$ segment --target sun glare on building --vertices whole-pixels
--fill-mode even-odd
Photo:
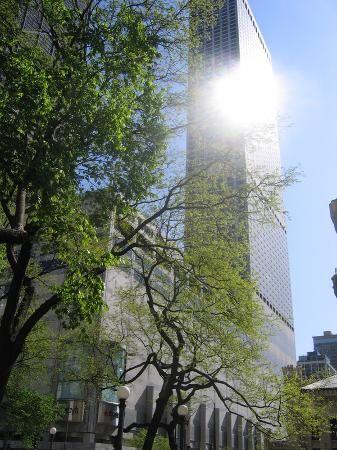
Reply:
[[[277,80],[270,67],[263,67],[253,62],[247,63],[241,63],[235,68],[221,75],[214,77],[208,84],[207,89],[207,101],[212,112],[220,121],[225,120],[232,123],[236,126],[251,126],[272,123],[275,119],[277,114],[279,101],[280,91]]]

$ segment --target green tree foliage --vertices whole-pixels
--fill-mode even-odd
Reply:
[[[330,399],[324,395],[324,392],[318,390],[306,390],[302,388],[318,380],[314,376],[308,379],[302,379],[295,370],[293,373],[284,376],[280,385],[280,390],[279,394],[280,402],[280,415],[279,419],[284,427],[274,430],[274,439],[282,440],[285,439],[296,446],[305,447],[305,440],[312,435],[320,435],[330,431],[330,419],[334,417],[333,409],[333,405]]]
[[[32,448],[34,442],[39,441],[41,437],[55,421],[64,415],[64,408],[56,403],[54,395],[50,395],[48,381],[51,374],[51,367],[49,363],[53,350],[58,353],[57,341],[46,324],[41,322],[33,330],[26,342],[22,352],[13,369],[7,387],[4,401],[1,405],[1,427],[4,433],[5,441],[18,436],[27,448]]]
[[[56,376],[61,383],[77,383],[81,390],[88,392],[98,400],[105,396],[105,392],[112,393],[121,382],[120,377],[124,370],[125,362],[125,354],[119,343],[111,342],[110,337],[104,327],[96,321],[90,324],[83,323],[79,329],[63,331],[58,337],[60,351],[58,353],[58,368],[56,368]]]
[[[10,382],[7,391],[7,403],[5,407],[5,430],[8,430],[11,435],[18,435],[28,448],[32,448],[35,440],[39,441],[42,434],[59,418],[64,414],[64,409],[56,403],[53,395],[42,394],[30,388],[22,387],[18,389],[17,386],[12,386]]]
[[[84,319],[89,319],[104,308],[102,274],[104,268],[117,264],[119,253],[111,254],[111,242],[103,237],[109,226],[111,211],[127,209],[130,204],[143,199],[162,174],[162,163],[169,130],[167,113],[176,107],[183,89],[173,89],[178,81],[186,82],[188,44],[193,42],[188,23],[189,7],[200,2],[186,2],[101,0],[84,2],[59,0],[3,0],[0,6],[0,64],[1,72],[0,95],[0,198],[1,208],[0,249],[1,268],[4,256],[7,270],[3,278],[6,289],[0,300],[5,305],[0,325],[0,357],[3,369],[0,373],[0,400],[12,368],[34,326],[49,311],[54,310],[66,327],[75,327]],[[38,24],[36,29],[22,28],[21,18],[26,14]],[[199,0],[206,10],[210,0]],[[185,70],[177,70],[183,61]]]
[[[128,441],[128,446],[133,447],[137,449],[139,449],[143,448],[143,445],[146,434],[146,430],[144,429],[140,429],[142,430],[137,431],[133,438]],[[168,440],[163,436],[156,436],[156,437],[154,441],[152,449],[155,450],[169,450],[170,448]]]
[[[146,425],[148,429],[143,448],[152,447],[158,428],[164,428],[170,435],[178,420],[177,405],[193,403],[197,398],[206,398],[213,392],[230,412],[238,406],[247,409],[249,416],[267,430],[279,426],[279,411],[278,380],[269,364],[263,358],[268,332],[261,304],[255,297],[255,281],[249,272],[248,261],[249,248],[247,230],[249,216],[263,213],[271,204],[275,206],[280,184],[288,181],[269,177],[243,184],[239,188],[222,181],[235,170],[227,165],[219,167],[213,173],[211,167],[198,171],[186,179],[179,181],[159,203],[163,203],[167,211],[158,217],[153,231],[134,242],[130,268],[137,277],[131,289],[121,290],[120,299],[111,313],[115,320],[111,329],[111,339],[116,341],[119,336],[123,336],[123,344],[131,355],[136,355],[134,362],[130,356],[125,376],[130,384],[150,367],[162,381],[153,416],[148,424],[131,424],[135,428]],[[175,404],[170,425],[162,423],[163,413],[172,400]],[[250,210],[244,205],[252,201],[260,211]],[[123,226],[118,229],[123,233]]]

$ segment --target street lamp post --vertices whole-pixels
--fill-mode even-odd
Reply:
[[[189,411],[187,406],[183,404],[178,406],[177,410],[177,414],[179,415],[181,419],[180,426],[180,437],[179,441],[180,445],[180,450],[185,450],[186,448],[186,425],[187,421],[186,419],[188,415]]]
[[[113,444],[115,449],[118,450],[122,450],[122,443],[123,435],[124,421],[125,413],[126,401],[129,397],[130,393],[130,389],[126,386],[119,386],[117,390],[117,397],[119,401],[119,406],[118,425],[117,436],[113,436]]]
[[[72,407],[68,407],[67,409],[66,407],[67,419],[66,424],[66,428],[64,444],[64,450],[66,450],[66,445],[68,437],[69,427],[69,415],[73,413],[73,409]]]
[[[49,431],[50,439],[50,450],[52,450],[53,444],[54,439],[57,432],[57,431],[56,427],[51,427]]]

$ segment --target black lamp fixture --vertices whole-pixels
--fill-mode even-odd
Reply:
[[[126,402],[130,395],[130,391],[129,387],[125,386],[119,386],[117,390],[117,397],[119,401],[118,427],[116,436],[111,436],[111,440],[113,445],[116,450],[122,450],[123,431],[124,425],[125,412]]]
[[[189,413],[189,411],[187,405],[183,404],[182,404],[178,406],[177,411],[178,416],[181,418],[180,423],[180,437],[179,441],[180,445],[180,450],[185,450],[186,448],[186,433],[187,417]]]
[[[51,427],[49,431],[50,439],[50,450],[52,450],[53,447],[53,443],[55,436],[57,432],[57,431],[56,427]]]

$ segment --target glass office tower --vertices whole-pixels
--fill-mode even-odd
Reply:
[[[278,368],[296,363],[292,303],[288,256],[286,223],[283,214],[270,209],[268,214],[270,221],[263,223],[253,213],[247,224],[250,248],[249,262],[251,272],[257,281],[257,294],[270,317],[276,319],[277,325],[273,330],[267,357]],[[238,67],[243,66],[250,68],[259,76],[269,74],[272,70],[270,54],[251,10],[246,0],[226,0],[217,17],[213,26],[200,29],[202,40],[199,76],[203,81],[226,76]],[[187,155],[187,171],[191,171],[198,163],[218,159],[235,158],[235,163],[244,175],[258,171],[260,174],[279,173],[281,169],[280,154],[276,118],[276,112],[267,127],[252,128],[247,134],[224,119],[218,128],[214,128],[214,120],[199,115],[203,107],[196,99],[193,110],[198,111],[199,117],[190,114],[192,122],[202,122],[203,144],[195,138],[195,134],[191,128],[188,132]],[[247,208],[251,210],[253,206],[248,203]],[[226,97],[222,100],[226,103]]]
[[[324,331],[322,336],[314,336],[313,338],[314,350],[318,352],[322,355],[326,355],[330,360],[333,367],[337,370],[337,334],[334,334],[330,331]]]

